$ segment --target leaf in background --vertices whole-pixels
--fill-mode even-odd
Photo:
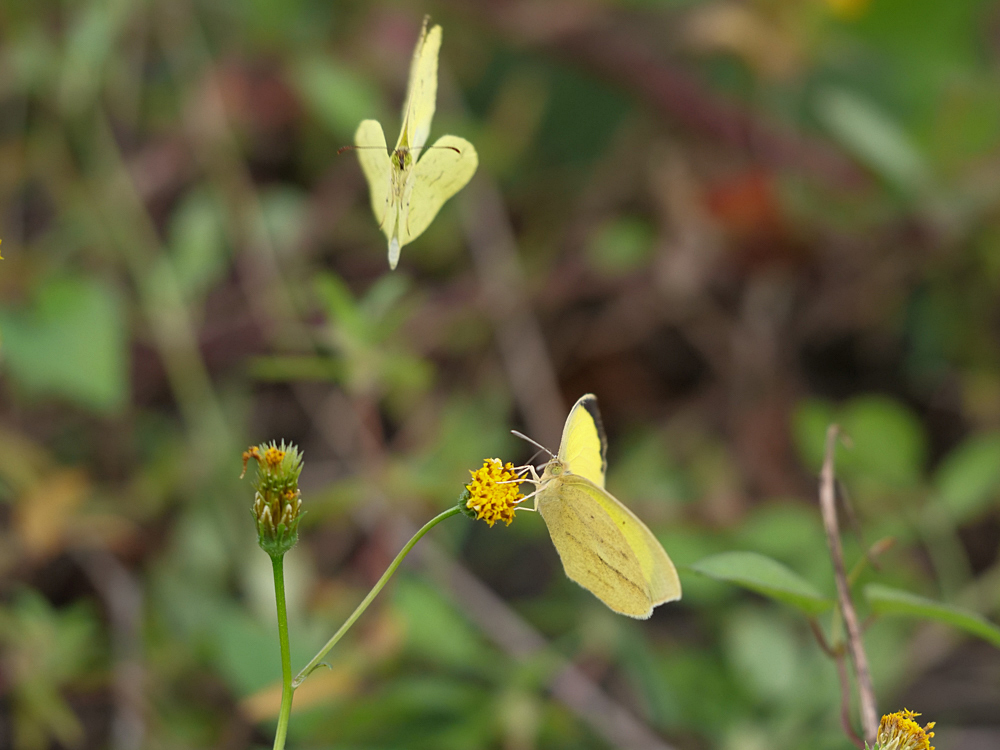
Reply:
[[[726,617],[723,645],[727,658],[740,676],[744,685],[762,700],[786,704],[794,697],[790,694],[797,688],[796,672],[798,664],[801,660],[796,635],[785,620],[777,616],[778,610],[767,611],[759,607],[745,607]]]
[[[838,472],[843,476],[860,478],[867,482],[874,481],[893,487],[911,487],[921,483],[926,455],[926,438],[922,424],[908,407],[890,398],[873,395],[856,397],[838,409],[821,400],[806,400],[800,404],[794,416],[793,427],[800,453],[809,468],[817,472],[822,464],[827,426],[838,422],[851,445],[838,444],[837,460]]]
[[[840,425],[851,442],[851,449],[839,451],[838,462],[844,470],[867,479],[876,479],[894,487],[911,487],[921,483],[926,455],[926,439],[922,425],[909,408],[890,398],[872,395],[852,399],[841,411],[839,418]]]
[[[874,612],[881,615],[901,615],[936,621],[956,627],[986,640],[1000,648],[1000,627],[976,613],[951,605],[939,602],[905,591],[878,584],[869,584],[864,589],[865,597]]]
[[[690,566],[692,570],[715,579],[738,585],[794,607],[809,615],[814,615],[824,611],[832,605],[832,601],[825,597],[808,582],[779,562],[759,554],[751,552],[732,551],[705,558]]]
[[[956,448],[943,460],[934,477],[938,501],[946,507],[953,521],[960,523],[970,520],[994,503],[1000,493],[1000,432],[992,432],[970,437]]]
[[[827,401],[818,399],[804,399],[797,406],[792,418],[792,430],[800,458],[805,466],[811,471],[818,473],[822,465],[825,449],[825,437],[828,426],[837,421],[837,414],[833,405]]]
[[[627,273],[643,266],[649,261],[653,248],[655,233],[649,223],[639,218],[626,216],[617,218],[604,224],[590,239],[587,245],[587,258],[594,268],[607,274],[612,275]]]
[[[3,354],[5,369],[30,394],[63,396],[96,411],[113,412],[121,408],[127,396],[127,345],[123,306],[116,291],[105,284],[93,280],[78,278],[45,282],[38,292],[33,309],[24,312],[0,310],[0,327],[4,332]]]
[[[353,135],[358,123],[367,118],[384,119],[382,103],[376,89],[364,78],[352,70],[327,57],[316,56],[299,61],[292,73],[292,83],[318,119],[346,144],[353,141]]]
[[[920,192],[930,184],[930,172],[924,159],[904,130],[875,104],[856,93],[845,89],[826,89],[820,93],[816,105],[818,117],[834,137],[879,175],[898,188],[910,193]]]
[[[104,72],[109,62],[115,57],[118,46],[118,40],[135,6],[127,0],[112,0],[108,1],[77,5],[81,10],[68,32],[59,91],[60,104],[68,111],[75,112],[91,102],[97,95],[104,83]]]
[[[227,266],[225,239],[218,203],[212,194],[205,190],[193,190],[186,195],[182,203],[171,218],[169,229],[169,243],[174,271],[187,299],[199,299],[223,274]]]

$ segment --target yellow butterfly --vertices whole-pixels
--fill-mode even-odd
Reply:
[[[470,142],[456,136],[444,135],[423,153],[436,105],[438,59],[442,36],[441,26],[436,25],[428,31],[426,18],[415,48],[411,66],[401,132],[394,150],[389,154],[382,127],[376,120],[363,120],[356,131],[355,142],[362,169],[369,185],[373,212],[389,242],[388,251],[390,269],[394,269],[398,262],[401,247],[411,242],[424,232],[445,202],[468,183],[478,167],[477,152]]]
[[[660,543],[644,523],[604,488],[606,467],[606,439],[594,394],[586,394],[577,401],[566,420],[558,454],[548,461],[538,484],[535,505],[545,522],[568,577],[594,594],[615,612],[641,619],[649,618],[655,606],[681,598],[681,586],[675,567]]]

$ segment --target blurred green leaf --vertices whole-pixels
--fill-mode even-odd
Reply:
[[[626,273],[640,267],[648,261],[653,249],[655,234],[649,223],[637,217],[624,216],[605,223],[590,239],[587,245],[587,257],[594,268],[607,273]]]
[[[1000,627],[974,612],[936,601],[905,591],[878,584],[869,584],[864,589],[865,597],[874,612],[880,615],[905,615],[939,622],[953,626],[984,639],[1000,648]]]
[[[823,460],[826,432],[829,424],[838,423],[849,446],[838,442],[837,467],[839,475],[898,488],[911,487],[921,482],[926,454],[926,439],[923,427],[911,410],[893,399],[878,395],[866,395],[852,399],[838,409],[827,402],[809,399],[800,403],[793,419],[793,429],[800,452],[811,469],[818,472]]]
[[[197,299],[217,281],[225,271],[227,264],[224,232],[219,207],[211,194],[203,190],[193,190],[186,195],[183,202],[172,216],[168,233],[171,259],[177,280],[188,299]]]
[[[353,144],[353,135],[360,122],[365,119],[384,120],[384,112],[378,91],[362,76],[328,57],[313,56],[301,60],[294,66],[291,78],[293,83],[308,106],[321,122],[345,145]],[[386,139],[394,144],[395,138],[387,134]],[[383,122],[383,128],[392,126]]]
[[[733,551],[711,556],[691,565],[691,569],[715,579],[738,585],[796,608],[809,615],[815,615],[828,609],[833,602],[821,594],[808,582],[782,564],[768,557],[752,552]]]
[[[97,411],[112,412],[122,407],[127,395],[127,333],[122,302],[115,289],[101,282],[84,278],[67,278],[45,282],[38,291],[33,306],[27,311],[0,310],[0,329],[4,331],[3,354],[6,370],[28,393],[64,397]]]
[[[910,409],[890,398],[873,395],[853,399],[842,408],[839,419],[841,428],[851,444],[850,449],[838,451],[838,464],[842,470],[870,479],[876,479],[895,487],[911,487],[920,483],[926,456],[926,439],[922,425]]]
[[[924,159],[904,130],[874,103],[857,93],[843,89],[828,89],[820,93],[817,102],[817,114],[834,137],[887,181],[908,192],[919,192],[930,183],[930,173]]]
[[[828,426],[837,421],[836,409],[828,401],[817,399],[805,399],[798,404],[793,415],[792,426],[795,442],[802,460],[808,469],[818,474],[824,458],[826,434]]]
[[[953,521],[959,524],[970,520],[994,503],[1000,493],[1000,432],[991,432],[970,437],[956,448],[946,457],[937,470],[934,477],[937,498],[947,509]]]
[[[775,615],[776,610],[769,612],[754,608],[744,608],[727,617],[725,624],[724,645],[728,658],[740,676],[742,683],[762,700],[773,702],[788,701],[791,697],[789,693],[797,687],[796,674],[796,664],[799,656],[795,634],[784,620]]]
[[[406,627],[408,648],[415,654],[434,663],[458,666],[466,670],[481,668],[491,661],[485,656],[490,652],[486,645],[456,607],[431,586],[409,577],[404,577],[397,582],[392,601]]]

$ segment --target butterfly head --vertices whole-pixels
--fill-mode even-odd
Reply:
[[[542,483],[568,473],[569,471],[564,462],[557,457],[552,457],[546,464],[541,479]]]

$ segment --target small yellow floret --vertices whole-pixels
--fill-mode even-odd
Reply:
[[[271,446],[266,451],[264,455],[264,460],[268,467],[272,469],[279,467],[286,454],[285,451],[278,449],[277,447]]]
[[[934,732],[930,731],[934,726],[934,722],[929,723],[923,728],[913,719],[921,714],[904,709],[903,711],[882,716],[877,736],[877,746],[879,750],[934,750],[929,741],[934,736]]]
[[[466,504],[468,508],[475,511],[477,520],[484,520],[492,527],[497,520],[502,520],[509,526],[514,519],[516,506],[525,496],[519,492],[518,474],[511,463],[504,464],[498,459],[485,459],[482,467],[475,471],[469,471],[473,478],[467,486],[470,496]]]

